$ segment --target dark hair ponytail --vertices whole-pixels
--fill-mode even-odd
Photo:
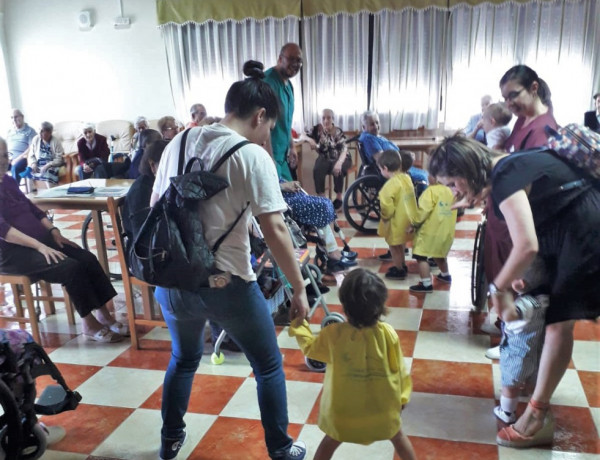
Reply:
[[[267,118],[272,119],[277,119],[280,113],[279,101],[277,96],[271,87],[263,80],[265,76],[264,71],[264,65],[260,62],[251,60],[244,63],[243,68],[243,73],[248,77],[244,80],[236,82],[231,86],[226,96],[225,105],[225,110],[226,114],[233,113],[238,117],[243,119],[251,115],[257,108],[265,108]]]
[[[528,90],[534,82],[538,81],[538,89],[537,93],[542,103],[552,110],[551,92],[549,87],[545,81],[541,79],[535,71],[526,65],[516,65],[509,69],[503,76],[500,81],[499,86],[501,87],[509,81],[514,80],[518,82]]]

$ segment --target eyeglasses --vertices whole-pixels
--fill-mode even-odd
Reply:
[[[19,118],[23,118],[23,115],[18,115],[14,116],[11,116],[10,119],[14,119],[12,120]]]
[[[93,130],[84,130],[83,132],[84,134],[88,134],[93,133]]]
[[[285,55],[281,56],[286,59],[289,62],[293,64],[297,64],[302,65],[303,63],[303,59],[300,57],[290,57]]]
[[[505,101],[512,101],[517,98],[520,94],[520,93],[526,89],[525,86],[518,91],[513,91],[508,94],[504,97]]]

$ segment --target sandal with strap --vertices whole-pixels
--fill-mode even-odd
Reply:
[[[498,432],[496,440],[497,444],[502,446],[514,448],[524,448],[552,444],[555,426],[555,422],[553,417],[549,410],[550,405],[547,403],[541,403],[531,399],[529,404],[533,410],[534,419],[543,420],[544,424],[537,432],[529,436],[519,433],[514,427],[514,425],[504,428]]]

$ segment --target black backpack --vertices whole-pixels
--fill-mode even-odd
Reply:
[[[223,241],[233,229],[247,209],[247,205],[226,232],[220,237],[212,248],[206,242],[198,208],[199,201],[208,199],[229,186],[229,182],[215,173],[230,156],[249,141],[241,141],[224,154],[210,171],[190,171],[198,158],[192,158],[183,170],[186,141],[189,129],[183,133],[179,155],[178,175],[171,178],[169,187],[151,209],[149,214],[135,238],[130,250],[129,261],[131,271],[134,276],[150,284],[167,288],[174,288],[192,291],[209,286],[208,277],[216,272],[214,255]]]

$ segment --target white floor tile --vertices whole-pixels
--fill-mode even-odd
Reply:
[[[418,331],[422,313],[421,309],[396,307],[398,308],[389,308],[387,314],[383,318],[384,321],[391,325],[394,329],[412,331]]]
[[[598,460],[598,455],[592,454],[559,451],[543,449],[515,449],[503,447],[498,447],[499,460]]]
[[[132,345],[127,338],[120,342],[116,343],[100,343],[87,340],[82,334],[75,338],[51,353],[50,358],[56,363],[63,363],[102,366],[107,365]]]
[[[600,408],[590,408],[591,414],[595,424],[598,434],[599,438],[600,436]]]
[[[458,334],[420,331],[417,336],[413,357],[414,358],[448,361],[480,363],[491,363],[484,355],[486,349],[490,347],[490,340],[488,336],[476,335],[464,336]]]
[[[83,397],[82,403],[133,408],[138,407],[152,395],[160,386],[163,382],[165,373],[161,371],[113,367],[105,367],[91,377],[76,389]]]
[[[496,421],[492,414],[494,403],[492,399],[413,392],[410,402],[402,414],[403,424],[403,429],[407,435],[458,441],[462,441],[489,444],[495,444],[496,430]]]
[[[471,221],[465,220],[456,223],[456,230],[476,230],[478,226],[478,222],[476,221]]]
[[[138,337],[151,340],[158,340],[171,341],[170,332],[169,334],[168,328],[164,327],[155,327],[147,333]]]
[[[465,292],[465,296],[461,296],[451,295],[449,291],[434,290],[433,292],[426,295],[423,305],[423,309],[434,310],[446,310],[469,311],[473,308],[468,299],[470,295],[470,291],[463,287],[462,292]],[[458,292],[461,288],[453,285],[451,289]]]
[[[291,381],[286,381],[288,405],[288,414],[290,423],[304,423],[308,417],[321,390],[322,384],[318,383]],[[220,416],[236,417],[250,419],[260,419],[260,413],[257,400],[256,383],[253,378],[248,378],[240,387],[222,411]]]
[[[451,250],[472,250],[473,248],[473,243],[474,245],[473,239],[461,238],[455,238],[451,248]]]
[[[88,457],[88,455],[79,454],[68,452],[57,451],[51,450],[46,450],[46,452],[42,455],[41,460],[86,460]]]
[[[372,237],[356,236],[351,238],[348,243],[352,249],[358,248],[377,249],[388,249],[388,245],[383,238],[377,237]]]
[[[233,376],[236,377],[247,377],[251,374],[252,370],[249,362],[243,353],[235,353],[226,351],[222,351],[225,357],[225,361],[221,365],[216,365],[211,362],[209,353],[205,353],[198,369],[195,373],[206,375]],[[209,344],[206,345],[205,351],[210,350]]]
[[[600,342],[594,341],[578,341],[576,340],[574,344],[573,355],[573,361],[577,370],[600,372]]]
[[[110,436],[95,449],[92,455],[115,458],[145,460],[157,460],[160,447],[160,428],[162,423],[160,410],[138,409],[119,426]],[[185,416],[187,439],[177,458],[184,459],[188,457],[217,418],[217,416],[201,414],[187,413]]]
[[[295,337],[289,337],[289,328],[285,327],[278,336],[277,340],[278,344],[281,349],[297,349],[301,349],[300,348]],[[317,324],[308,324],[313,334],[317,336],[321,329],[321,326]],[[281,351],[285,354],[285,350]]]

